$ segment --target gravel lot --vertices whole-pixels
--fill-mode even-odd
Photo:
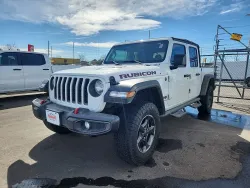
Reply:
[[[120,160],[115,154],[112,135],[96,137],[90,137],[74,134],[59,136],[46,129],[42,122],[36,119],[33,115],[31,109],[31,100],[38,97],[33,95],[24,97],[4,98],[0,99],[0,187],[3,188],[14,185],[17,187],[28,187],[24,183],[43,184],[55,184],[51,187],[94,187],[98,186],[111,187],[166,187],[171,188],[178,187],[189,188],[198,187],[247,188],[250,184],[250,145],[246,138],[240,137],[242,130],[234,127],[226,126],[213,122],[213,120],[207,121],[200,120],[188,115],[178,119],[173,117],[162,118],[162,134],[156,151],[152,159],[145,166],[139,167],[131,166]],[[225,116],[228,125],[232,121],[238,121],[229,119]],[[36,179],[31,182],[29,178],[43,178],[41,179]],[[246,125],[250,121],[245,121]]]

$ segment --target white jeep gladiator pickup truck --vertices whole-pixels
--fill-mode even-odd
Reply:
[[[131,164],[142,165],[151,158],[157,143],[161,128],[160,116],[171,115],[179,117],[184,113],[180,111],[187,106],[197,108],[201,114],[209,114],[213,103],[213,91],[215,87],[213,68],[201,68],[200,63],[199,45],[187,40],[174,38],[164,38],[145,41],[141,41],[119,44],[112,47],[101,66],[94,66],[60,71],[53,74],[50,79],[48,84],[49,96],[47,100],[36,99],[32,102],[33,112],[36,117],[42,120],[47,128],[59,134],[66,134],[71,132],[75,132],[86,135],[96,136],[113,132],[117,153],[122,159]]]

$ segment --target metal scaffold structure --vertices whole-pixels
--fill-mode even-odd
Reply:
[[[218,25],[217,29],[217,33],[215,37],[216,42],[214,56],[214,69],[216,80],[216,85],[217,87],[216,92],[217,102],[220,102],[220,98],[242,99],[246,100],[250,100],[250,77],[249,60],[250,50],[249,46],[245,44],[241,41],[242,35],[240,34],[230,32],[225,28],[219,25]]]

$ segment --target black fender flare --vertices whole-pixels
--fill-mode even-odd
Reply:
[[[123,82],[122,82],[116,85],[112,85],[106,93],[104,97],[104,102],[111,103],[124,104],[128,104],[132,103],[136,96],[136,95],[138,92],[146,89],[155,88],[159,97],[160,97],[160,104],[161,108],[165,110],[164,100],[162,92],[161,87],[158,81],[154,80],[146,81],[137,80],[139,81]],[[135,96],[131,97],[132,98],[127,98],[111,97],[109,93],[113,91],[122,92],[127,92],[134,91],[136,92]]]
[[[203,79],[203,81],[201,87],[200,96],[205,96],[210,82],[212,79],[212,83],[215,90],[215,84],[214,75],[212,74],[206,74]]]

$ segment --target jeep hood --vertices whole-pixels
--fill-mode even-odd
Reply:
[[[139,65],[135,64],[137,65],[111,65],[91,66],[85,66],[78,68],[59,71],[54,73],[54,75],[76,76],[93,77],[98,77],[102,78],[107,82],[109,82],[109,77],[111,76],[115,77],[116,81],[126,80],[131,79],[147,77],[161,75],[161,72],[159,67],[154,65],[148,66],[141,64],[143,65]]]

